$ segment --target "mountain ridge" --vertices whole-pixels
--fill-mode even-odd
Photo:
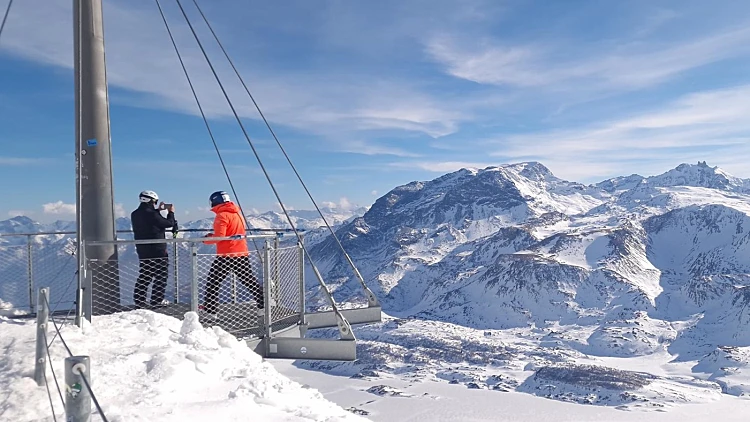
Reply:
[[[337,234],[355,262],[365,262],[360,271],[380,298],[385,311],[396,318],[437,321],[480,330],[507,330],[534,329],[551,334],[563,327],[582,334],[578,337],[558,337],[555,344],[586,355],[631,357],[670,352],[685,359],[699,357],[723,347],[750,347],[750,329],[742,328],[750,318],[744,310],[750,299],[750,192],[748,182],[704,163],[680,165],[660,175],[646,177],[632,175],[588,185],[560,180],[541,164],[533,162],[477,169],[463,169],[426,182],[413,182],[388,192],[367,213],[338,228]],[[336,280],[335,297],[344,301],[357,290],[342,258],[336,258],[330,237],[311,248],[329,278]],[[400,218],[418,208],[420,218]],[[750,392],[750,388],[733,386],[732,392]],[[437,187],[446,189],[439,195],[435,193]]]
[[[470,388],[482,388],[482,377],[487,377],[487,388],[515,389],[535,394],[558,375],[562,393],[550,398],[607,405],[608,400],[590,400],[592,386],[570,384],[569,373],[605,377],[611,372],[586,366],[594,359],[613,357],[671,356],[669,362],[694,362],[691,377],[705,381],[685,382],[679,378],[647,377],[657,383],[668,383],[697,398],[707,391],[736,395],[750,394],[750,374],[742,373],[750,364],[750,316],[746,310],[750,300],[750,195],[748,183],[704,162],[683,164],[662,174],[648,177],[630,175],[587,185],[560,179],[540,163],[530,162],[455,171],[428,181],[415,181],[399,186],[377,199],[366,212],[349,218],[333,229],[386,312],[383,323],[354,328],[358,337],[368,340],[357,346],[359,359],[356,363],[300,362],[300,366],[361,377],[395,376],[434,377],[439,380],[464,383]],[[320,230],[308,248],[336,299],[341,303],[366,303],[360,287],[334,239]],[[311,272],[307,271],[307,304],[312,308],[327,305]],[[668,399],[633,388],[625,397],[641,397],[656,408],[669,405]],[[630,399],[617,400],[617,405],[629,406]],[[325,330],[310,333],[314,336],[326,336]],[[612,372],[626,378],[633,374]]]

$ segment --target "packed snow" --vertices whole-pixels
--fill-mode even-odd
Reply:
[[[92,388],[109,421],[245,421],[249,420],[288,421],[354,421],[363,419],[323,398],[319,392],[287,379],[239,340],[219,328],[205,329],[199,324],[197,313],[187,313],[183,321],[149,311],[141,310],[93,318],[92,324],[79,328],[69,323],[62,328],[62,335],[74,354],[91,356]],[[35,321],[0,318],[0,347],[4,352],[0,359],[0,389],[4,397],[0,404],[0,421],[49,421],[53,419],[45,387],[38,387],[33,379],[35,348]],[[51,367],[46,371],[58,420],[62,420],[64,410],[55,390],[52,368],[59,378],[64,372],[64,358],[69,356],[58,337],[51,346]],[[55,332],[51,323],[47,338],[52,339]]]

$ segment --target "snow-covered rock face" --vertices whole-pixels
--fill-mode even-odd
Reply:
[[[657,187],[672,187],[681,186],[700,187],[742,193],[747,193],[749,188],[747,181],[733,176],[716,167],[709,167],[705,162],[701,162],[696,165],[682,164],[675,168],[661,175],[650,177],[643,180],[641,185],[645,185]]]
[[[337,235],[390,314],[454,323],[477,329],[501,329],[558,325],[589,327],[588,337],[570,346],[588,355],[635,356],[667,350],[687,356],[709,352],[719,345],[750,346],[750,312],[744,310],[750,302],[750,200],[748,182],[703,164],[682,165],[661,175],[645,178],[633,175],[586,186],[561,180],[537,163],[526,163],[476,170],[463,170],[426,182],[415,182],[396,188],[378,200],[364,216],[340,227]],[[348,268],[330,238],[313,248],[329,278],[336,281],[336,296],[343,300],[357,291]]]
[[[423,267],[457,259],[470,262],[474,269],[487,264],[484,256],[477,256],[475,251],[465,251],[465,256],[453,257],[452,252],[462,245],[482,239],[476,248],[489,239],[527,247],[530,240],[536,240],[528,229],[554,224],[603,204],[607,194],[598,189],[559,179],[540,163],[522,163],[478,170],[463,169],[428,182],[415,182],[396,188],[376,201],[367,213],[342,227],[337,234],[348,252],[369,262],[363,268],[368,278],[377,279],[376,292],[385,296],[409,274],[415,271],[434,271]],[[351,273],[335,242],[330,237],[313,248],[322,265],[333,279],[348,277]],[[494,236],[506,227],[516,230]],[[344,291],[352,287],[342,283]],[[476,254],[471,259],[466,259],[469,253]],[[445,268],[447,272],[454,273],[453,269]],[[394,303],[399,309],[405,305]],[[453,264],[444,266],[453,268]]]

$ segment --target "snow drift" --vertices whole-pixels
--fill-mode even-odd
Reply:
[[[145,310],[96,317],[91,325],[86,325],[81,329],[68,325],[62,329],[63,336],[74,354],[91,356],[93,389],[109,421],[204,421],[209,420],[232,421],[263,420],[306,421],[347,421],[364,420],[325,400],[318,392],[286,379],[244,344],[219,328],[205,329],[198,323],[197,314],[188,312],[183,321]],[[32,378],[34,367],[35,323],[30,321],[21,322],[0,317],[0,347],[4,352],[0,359],[0,388],[6,398],[0,404],[0,420],[28,421],[53,420],[45,387],[38,387]],[[68,355],[58,338],[51,347],[53,371],[59,376],[64,373],[64,358]],[[58,418],[63,414],[63,408],[55,392],[52,370],[48,368],[47,373]],[[48,333],[51,340],[54,328]]]

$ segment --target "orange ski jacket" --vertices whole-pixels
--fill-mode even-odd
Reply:
[[[216,206],[211,209],[216,215],[213,224],[213,233],[206,237],[227,237],[246,234],[246,228],[244,219],[241,214],[240,210],[233,202],[227,202]],[[246,239],[242,238],[237,240],[225,240],[219,241],[207,240],[203,242],[206,244],[217,244],[217,255],[243,256],[249,254]]]

